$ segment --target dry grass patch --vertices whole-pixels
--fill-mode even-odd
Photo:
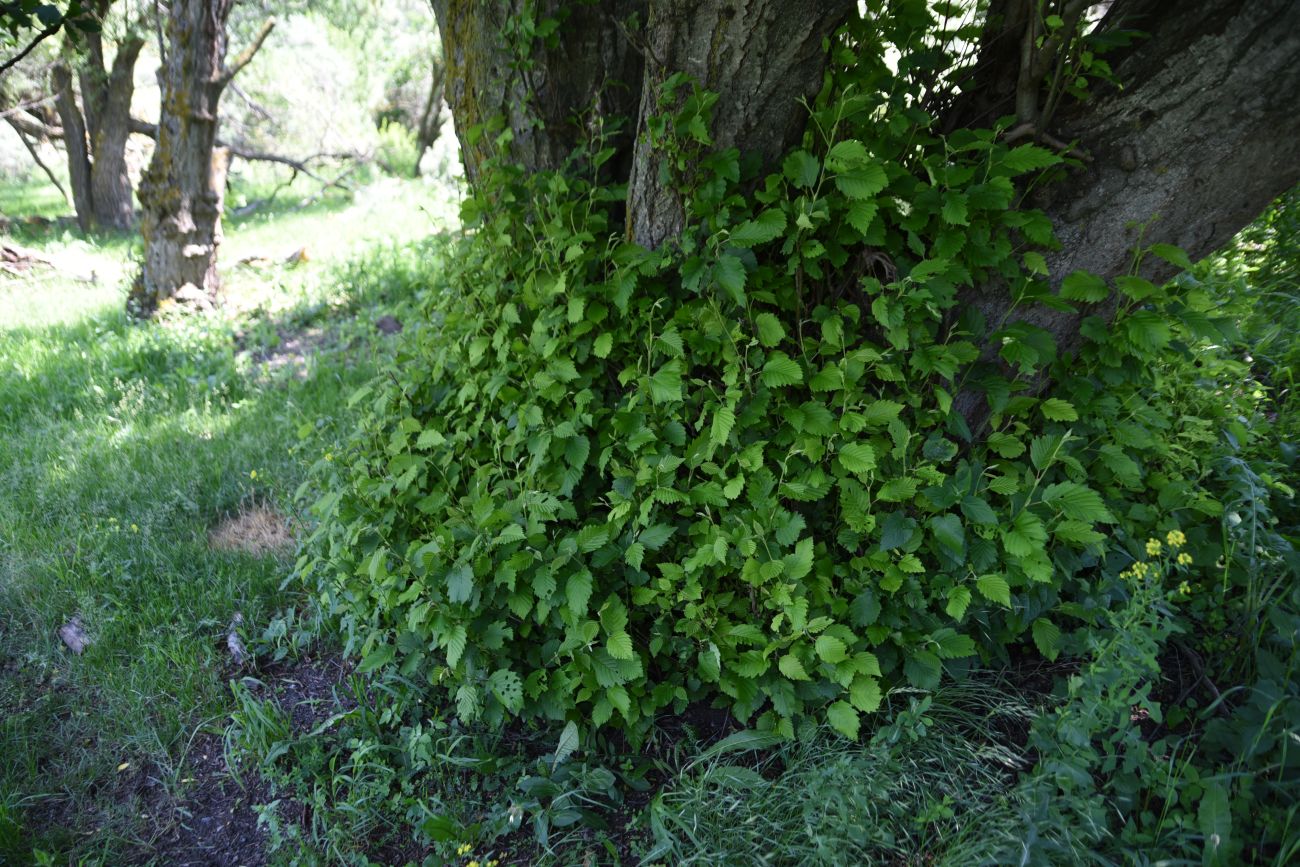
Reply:
[[[281,556],[289,555],[294,546],[293,521],[264,503],[256,503],[244,507],[238,513],[224,518],[209,533],[209,543],[212,548],[224,551],[238,551],[259,556],[271,554]]]

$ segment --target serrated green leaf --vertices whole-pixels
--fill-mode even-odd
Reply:
[[[811,154],[803,150],[796,150],[789,154],[785,159],[782,165],[786,178],[798,188],[811,189],[816,183],[820,175],[821,166],[819,161]]]
[[[1060,295],[1064,299],[1090,303],[1094,303],[1104,300],[1111,292],[1103,279],[1086,271],[1076,271],[1064,278],[1061,286]]]
[[[606,649],[610,656],[617,660],[631,659],[634,655],[631,636],[625,632],[618,632],[609,636],[606,643]]]
[[[714,280],[732,299],[736,304],[743,305],[745,301],[745,294],[746,272],[743,264],[739,258],[735,256],[724,254],[719,259],[714,268]]]
[[[786,226],[786,216],[780,209],[766,209],[754,219],[744,222],[732,230],[728,240],[734,246],[747,248],[770,242],[783,234]]]
[[[681,399],[683,379],[683,366],[681,361],[673,360],[661,367],[649,380],[651,400],[657,403],[662,403]]]
[[[1059,628],[1048,620],[1040,617],[1034,621],[1031,629],[1033,640],[1040,653],[1049,660],[1053,661],[1057,658],[1061,636]]]
[[[593,586],[593,579],[591,573],[585,569],[571,576],[566,580],[565,593],[567,605],[571,613],[576,617],[581,617],[586,614]]]
[[[755,324],[760,343],[766,347],[772,348],[780,344],[785,337],[785,330],[780,321],[773,314],[765,312],[758,314],[755,318]]]
[[[869,232],[878,212],[878,205],[875,201],[863,200],[855,200],[851,204],[846,214],[846,222],[861,234],[865,235]]]
[[[849,139],[836,143],[827,154],[826,165],[832,171],[843,171],[853,169],[861,166],[869,161],[867,149],[859,140]]]
[[[797,362],[782,353],[778,352],[772,355],[764,366],[760,378],[763,384],[770,388],[797,384],[801,382],[803,378],[802,369]]]
[[[946,608],[946,612],[949,616],[958,621],[962,621],[972,599],[971,591],[966,586],[956,586],[949,591]]]
[[[876,466],[876,457],[874,449],[868,443],[848,443],[841,447],[838,454],[839,461],[847,471],[857,474],[872,472]]]
[[[522,682],[518,675],[508,669],[498,669],[488,678],[488,686],[494,696],[510,711],[517,714],[522,710],[524,697]]]
[[[1194,265],[1185,251],[1174,245],[1163,243],[1155,243],[1148,248],[1149,252],[1185,271],[1193,270]]]
[[[884,189],[888,183],[888,179],[883,167],[876,165],[868,165],[861,168],[837,174],[834,180],[836,186],[842,193],[850,198],[862,200],[871,199]]]
[[[551,766],[553,770],[560,764],[565,761],[577,751],[580,741],[580,734],[577,724],[573,721],[568,721],[564,727],[557,742],[556,748],[552,757]]]
[[[1051,151],[1033,144],[1023,144],[1004,154],[999,162],[1014,174],[1050,167],[1061,162],[1061,157]]]
[[[865,713],[872,713],[879,709],[883,697],[881,688],[876,678],[865,674],[861,674],[854,678],[850,691],[850,702],[859,710]]]
[[[904,664],[904,674],[911,685],[920,689],[933,689],[937,687],[942,673],[942,664],[938,656],[930,651],[920,650],[914,650],[907,653]]]
[[[358,673],[366,674],[374,671],[389,664],[394,658],[397,650],[393,645],[384,644],[376,647],[368,652],[357,667]]]
[[[847,658],[847,649],[845,643],[840,639],[829,634],[821,634],[816,640],[814,648],[819,658],[828,663],[837,664]]]
[[[1074,421],[1078,419],[1078,413],[1072,404],[1060,398],[1048,398],[1040,404],[1040,411],[1045,418],[1054,421]]]
[[[1099,493],[1083,485],[1072,482],[1063,482],[1048,486],[1043,493],[1043,503],[1059,511],[1067,518],[1078,521],[1114,523],[1114,518],[1105,506]]]
[[[965,226],[969,225],[967,197],[961,193],[949,192],[944,197],[944,201],[941,211],[942,218],[947,224]]]
[[[788,680],[803,681],[811,679],[806,672],[802,663],[798,657],[791,653],[787,653],[781,657],[778,663],[778,669]]]
[[[982,596],[989,600],[1000,604],[1008,608],[1011,607],[1010,587],[1007,581],[1001,574],[987,574],[976,578],[976,586]]]
[[[856,741],[859,737],[860,723],[858,712],[847,702],[841,700],[833,703],[827,710],[827,719],[831,726],[839,733],[848,739]]]
[[[716,447],[725,443],[736,422],[734,410],[729,406],[719,406],[714,414],[710,431],[710,443]]]

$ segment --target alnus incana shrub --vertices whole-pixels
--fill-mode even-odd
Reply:
[[[615,217],[623,192],[594,184],[591,170],[526,176],[500,165],[485,173],[464,211],[469,234],[447,243],[429,269],[433,282],[391,368],[355,396],[363,419],[347,451],[321,467],[320,525],[300,564],[343,625],[363,670],[391,669],[453,704],[462,720],[569,719],[643,735],[654,716],[700,701],[726,704],[740,721],[790,735],[802,721],[824,721],[851,738],[893,684],[934,687],[945,672],[1003,655],[1018,641],[1054,658],[1071,630],[1084,627],[1122,591],[1113,579],[1162,510],[1141,506],[1155,473],[1189,515],[1214,515],[1215,504],[1196,501],[1194,468],[1161,438],[1162,414],[1142,396],[1176,334],[1216,327],[1190,284],[1156,287],[1131,277],[1119,314],[1110,324],[1086,323],[1084,348],[1064,366],[1049,333],[1022,322],[990,323],[956,304],[962,286],[1008,285],[1024,305],[1080,306],[1115,291],[1098,279],[1076,273],[1057,296],[1046,287],[1042,250],[1054,242],[1045,216],[1023,206],[1013,178],[1057,170],[1064,158],[1036,144],[1005,145],[995,129],[937,135],[900,78],[892,87],[831,88],[812,109],[811,134],[769,177],[746,177],[736,151],[713,152],[698,118],[711,104],[689,81],[669,79],[656,134],[688,200],[688,228],[677,246],[652,252],[622,241]],[[960,393],[977,393],[990,410],[976,431],[953,406]],[[586,168],[607,154],[593,146]]]

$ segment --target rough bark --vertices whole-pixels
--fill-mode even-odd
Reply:
[[[611,119],[634,119],[641,91],[642,58],[627,36],[635,16],[644,19],[645,0],[616,0],[587,4],[549,0],[531,3],[520,0],[486,3],[475,0],[432,0],[443,42],[448,81],[446,96],[453,115],[467,177],[475,182],[483,163],[494,153],[497,129],[481,135],[475,131],[501,118],[513,137],[505,146],[505,158],[532,171],[559,169],[578,145],[589,137],[591,129]],[[526,5],[533,7],[535,20],[561,19],[557,38],[513,46],[505,31],[523,17]],[[622,154],[608,164],[617,179],[625,178],[631,141],[630,127],[626,127],[608,143]]]
[[[1195,261],[1220,247],[1300,178],[1300,4],[1284,0],[1211,0],[1171,11],[1152,0],[1127,5],[1127,15],[1114,26],[1138,27],[1151,34],[1117,62],[1116,71],[1124,87],[1062,111],[1057,120],[1057,138],[1077,140],[1092,159],[1065,181],[1044,188],[1032,201],[1052,218],[1062,248],[1047,257],[1053,287],[1075,270],[1085,270],[1109,280],[1129,272],[1137,246],[1161,242],[1179,245]],[[1085,315],[1113,316],[1116,299],[1071,314],[1039,308],[1016,311],[1014,317],[1051,331],[1062,354],[1080,346],[1079,324]],[[962,301],[977,308],[991,325],[1003,320],[1012,301],[998,286],[968,293]],[[1173,277],[1176,268],[1150,255],[1142,261],[1140,275],[1157,282]],[[967,401],[962,408],[970,419],[981,414]]]
[[[658,111],[662,83],[675,72],[688,73],[703,89],[719,94],[711,131],[716,149],[735,147],[758,158],[762,166],[771,166],[802,136],[808,114],[801,100],[810,100],[821,86],[827,58],[823,43],[857,6],[852,0],[729,0],[651,0],[645,49],[647,66],[641,93],[640,124]],[[637,138],[628,192],[628,226],[631,239],[651,249],[679,235],[684,223],[682,203],[672,186],[663,183],[659,157],[644,134]]]
[[[56,63],[51,72],[51,83],[56,95],[56,106],[62,126],[64,141],[68,162],[70,184],[79,227],[84,233],[92,229],[93,199],[87,133],[81,113],[76,103],[72,74],[66,65]]]
[[[138,315],[151,315],[164,300],[175,299],[201,307],[215,303],[219,287],[217,252],[223,236],[220,223],[229,151],[216,148],[219,98],[230,80],[251,58],[271,28],[269,21],[252,45],[228,67],[224,64],[227,47],[226,23],[234,0],[173,0],[167,24],[168,51],[160,75],[162,102],[155,152],[138,190],[142,209],[141,228],[145,249],[142,273],[134,285],[127,305]]]
[[[131,226],[134,218],[133,193],[125,158],[126,145],[131,131],[130,107],[134,89],[134,69],[145,40],[140,37],[129,37],[120,44],[103,86],[96,95],[94,114],[88,113],[92,158],[91,177],[94,222],[101,228],[125,229]],[[87,101],[83,89],[83,101]]]

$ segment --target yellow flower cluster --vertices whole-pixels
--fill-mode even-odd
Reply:
[[[1138,561],[1131,564],[1130,568],[1119,574],[1121,578],[1136,578],[1140,579],[1145,578],[1152,573],[1151,564],[1144,561]]]
[[[1163,542],[1156,538],[1149,538],[1145,544],[1145,552],[1148,558],[1159,558],[1166,553],[1166,544],[1168,548],[1168,553],[1172,554],[1187,543],[1187,537],[1181,530],[1175,529],[1167,532]],[[1133,562],[1129,568],[1120,574],[1120,578],[1133,579],[1143,579],[1149,576],[1156,577],[1160,572],[1159,564],[1143,561]],[[1188,552],[1179,552],[1173,561],[1180,566],[1191,566],[1194,560]],[[1190,590],[1184,581],[1178,590],[1186,595]]]
[[[457,856],[463,856],[469,853],[472,849],[472,844],[466,843],[457,848]]]

